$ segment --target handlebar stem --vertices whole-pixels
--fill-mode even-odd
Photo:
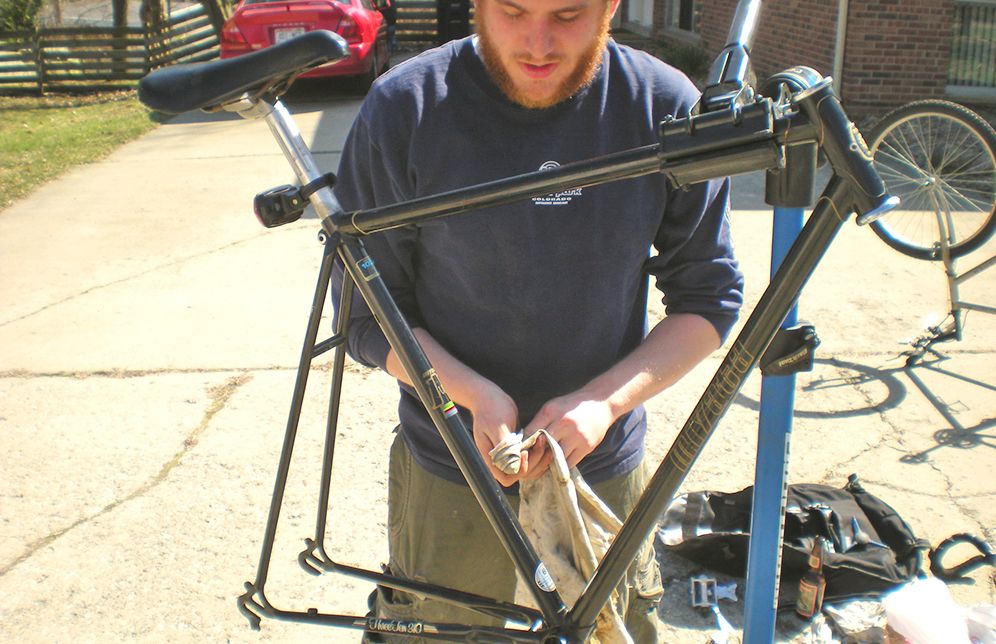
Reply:
[[[714,61],[706,80],[706,85],[699,107],[702,112],[711,112],[721,110],[735,105],[748,103],[752,97],[748,80],[750,52],[753,44],[755,29],[760,14],[761,0],[741,0],[738,5],[731,26],[726,45]]]

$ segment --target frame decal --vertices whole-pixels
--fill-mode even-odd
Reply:
[[[418,621],[387,620],[376,618],[367,618],[366,625],[367,630],[375,632],[414,635],[422,634],[425,630],[424,622]]]
[[[431,402],[431,409],[441,409],[446,417],[453,416],[457,411],[455,406],[449,399],[442,387],[441,383],[434,369],[431,368],[422,374],[422,380],[428,391]]]
[[[370,281],[379,276],[379,273],[376,268],[372,259],[368,256],[363,256],[365,257],[358,262],[358,266],[365,280]]]
[[[744,377],[750,370],[756,359],[739,340],[731,347],[727,358],[704,393],[687,424],[688,432],[681,432],[676,438],[671,455],[673,463],[683,472],[689,470],[698,453],[741,385]]]
[[[546,592],[552,592],[556,590],[556,585],[552,576],[544,564],[540,562],[535,571],[534,576],[534,581],[539,588]]]

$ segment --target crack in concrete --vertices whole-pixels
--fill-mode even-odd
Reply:
[[[137,378],[161,375],[176,375],[211,374],[231,372],[247,372],[284,371],[295,370],[296,366],[269,365],[269,366],[212,367],[204,368],[163,368],[141,369],[116,369],[85,371],[68,371],[34,372],[21,369],[0,372],[0,379],[7,378],[60,378],[77,379],[98,378],[121,379]],[[320,367],[312,367],[316,370]]]
[[[864,351],[847,349],[849,350],[840,354],[848,358],[863,358],[888,356],[889,361],[900,362],[904,364],[908,356],[904,351],[884,352],[881,350],[870,350]],[[942,354],[945,361],[956,356],[965,356],[988,355],[994,352],[994,348],[966,348],[962,346],[954,345],[949,345]],[[902,371],[904,366],[898,365],[895,367],[883,367],[884,370],[893,370]],[[837,358],[831,357],[832,360]]]
[[[946,499],[950,498],[950,492],[936,493],[925,492],[922,488],[918,489],[895,484],[894,482],[886,480],[867,479],[862,476],[861,481],[867,488],[870,484],[878,488],[884,488],[896,492],[922,497],[927,497],[939,499]],[[968,499],[978,499],[996,496],[996,492],[980,492],[980,493],[969,495],[962,495],[961,498]]]
[[[60,378],[83,379],[94,377],[117,379],[124,379],[163,375],[213,374],[231,372],[256,372],[297,371],[298,365],[266,365],[262,366],[213,367],[130,369],[110,369],[87,371],[65,371],[37,372],[20,369],[0,371],[0,379],[11,378]],[[379,373],[379,370],[360,365],[347,359],[343,369],[347,373]],[[318,364],[311,364],[309,370],[315,372],[330,372],[334,365],[332,360]]]
[[[992,531],[984,523],[978,512],[971,509],[959,501],[964,498],[971,498],[965,495],[958,496],[954,492],[955,486],[951,479],[943,470],[943,469],[932,461],[929,455],[926,455],[925,463],[940,475],[946,486],[946,498],[960,513],[967,517],[975,523],[978,529],[983,531],[984,537],[988,542],[992,537]]]
[[[871,481],[874,485],[902,493],[945,500],[950,503],[962,514],[974,522],[986,540],[991,540],[994,532],[985,523],[977,512],[965,506],[961,501],[972,499],[979,499],[996,497],[996,490],[979,492],[974,494],[962,494],[958,495],[954,494],[955,485],[942,468],[927,457],[921,464],[928,466],[940,475],[945,485],[945,492],[931,494],[920,489],[910,488],[898,485],[890,481]],[[881,446],[899,453],[904,451],[890,445]]]
[[[878,417],[885,426],[891,429],[897,440],[901,438],[899,426],[891,421],[881,403],[876,401],[872,394],[860,386],[862,381],[852,383],[852,388],[858,392],[869,410],[875,410]],[[830,466],[823,471],[822,481],[826,484],[835,485],[839,483],[828,483],[832,478],[849,469],[849,464],[858,458],[879,448],[881,444],[877,443],[869,445],[852,456]],[[845,370],[848,368],[841,359],[831,356],[828,364],[839,370]],[[849,358],[855,354],[848,354]],[[868,354],[878,356],[882,354]]]
[[[91,522],[132,500],[144,495],[162,483],[172,471],[197,444],[199,438],[206,430],[214,416],[223,409],[237,390],[252,379],[252,374],[242,373],[228,379],[224,384],[210,388],[208,392],[211,402],[197,427],[192,430],[184,440],[181,449],[160,468],[159,472],[143,485],[125,496],[110,503],[92,515],[81,518],[70,525],[28,544],[24,552],[14,560],[0,567],[0,578],[30,558],[40,550],[76,528]]]
[[[274,152],[266,152],[239,154],[211,155],[160,157],[155,160],[156,164],[163,161],[204,161],[220,160],[274,158],[284,159],[285,157],[280,151]],[[342,149],[334,149],[330,150],[311,150],[312,156],[325,155],[342,155]],[[109,164],[130,165],[134,163],[134,159],[108,159],[104,161]]]
[[[979,513],[966,506],[961,500],[990,497],[996,494],[996,490],[972,495],[955,495],[954,490],[955,486],[951,479],[928,455],[923,462],[940,475],[945,485],[945,492],[941,494],[926,493],[919,489],[904,488],[889,482],[871,481],[872,485],[899,492],[941,499],[951,503],[960,513],[975,523],[987,541],[993,539],[992,530],[986,526]],[[903,428],[886,413],[887,409],[879,409],[877,414],[881,422],[889,429],[896,446],[879,443],[870,445],[853,456],[824,470],[823,480],[827,481],[835,474],[846,470],[846,466],[857,458],[883,447],[901,453],[907,452],[903,438]],[[870,408],[874,409],[878,406],[870,393],[857,384],[854,389],[858,391]],[[862,482],[869,483],[868,479]]]
[[[254,236],[242,239],[208,250],[151,267],[142,271],[128,275],[112,281],[90,287],[84,290],[45,305],[35,310],[11,319],[0,322],[0,328],[34,316],[47,310],[91,293],[136,279],[166,268],[175,267],[191,260],[209,256],[216,253],[221,252],[250,241],[256,240],[259,236]]]

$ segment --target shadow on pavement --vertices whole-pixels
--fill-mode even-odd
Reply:
[[[900,460],[905,463],[925,463],[930,453],[943,448],[970,449],[978,447],[996,448],[996,431],[989,433],[985,431],[996,428],[996,418],[987,418],[969,427],[963,426],[951,411],[951,406],[935,395],[916,371],[917,367],[959,380],[970,385],[996,392],[996,386],[978,379],[941,368],[938,360],[905,368],[905,373],[923,395],[951,427],[938,430],[933,435],[936,446],[916,453],[903,456]]]
[[[949,404],[936,394],[917,371],[922,370],[991,392],[996,391],[996,384],[940,366],[947,358],[942,357],[928,362],[920,362],[913,366],[900,366],[892,368],[880,368],[834,359],[817,359],[816,373],[832,369],[842,373],[828,377],[817,375],[799,386],[799,394],[819,396],[833,389],[844,388],[853,389],[869,383],[878,383],[886,393],[878,398],[869,398],[864,406],[853,408],[827,407],[825,399],[813,411],[797,405],[794,411],[795,417],[826,420],[877,414],[899,407],[908,397],[908,389],[899,376],[906,376],[949,426],[935,431],[933,435],[936,446],[901,457],[900,461],[909,464],[924,463],[932,452],[945,448],[968,449],[980,447],[996,448],[996,430],[996,418],[986,418],[971,426],[966,426],[959,421],[955,413],[954,404]],[[760,402],[741,392],[734,402],[753,411],[760,411]]]
[[[837,388],[853,388],[863,383],[875,381],[879,382],[887,389],[884,398],[877,402],[871,401],[866,406],[846,409],[838,408],[828,408],[824,405],[820,405],[820,409],[812,411],[796,407],[794,415],[803,418],[826,419],[876,414],[898,407],[906,397],[906,388],[895,374],[902,371],[901,367],[885,369],[840,360],[833,358],[815,360],[817,367],[813,370],[820,374],[820,366],[847,372],[843,375],[829,377],[813,376],[810,381],[800,385],[800,391],[818,395],[824,391]],[[734,402],[753,411],[759,411],[760,402],[740,392]]]

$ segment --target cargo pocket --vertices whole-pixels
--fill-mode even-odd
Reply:
[[[414,617],[420,613],[418,598],[410,594],[389,588],[377,586],[375,598],[371,603],[371,613],[367,618],[367,628],[380,629],[376,631],[365,630],[362,640],[365,643],[376,644],[392,642],[421,642],[410,637],[421,632],[419,621]]]
[[[407,517],[411,500],[412,486],[412,461],[411,456],[400,434],[396,433],[394,441],[391,447],[388,488],[388,520],[389,538],[393,549],[400,541]]]
[[[651,557],[650,561],[637,572],[634,589],[639,597],[653,603],[655,605],[659,603],[663,596],[664,592],[660,571],[655,558]]]
[[[656,611],[664,593],[662,581],[653,546],[651,540],[640,554],[638,567],[635,573],[625,620],[627,629],[635,642],[658,642],[660,633],[660,621]]]

